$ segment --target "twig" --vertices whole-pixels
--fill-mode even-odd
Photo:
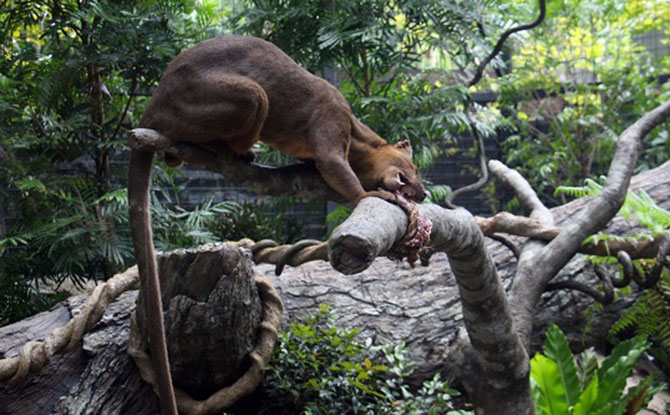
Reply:
[[[129,96],[123,111],[118,121],[110,142],[114,142],[116,138],[127,113],[132,102],[134,95],[133,95],[136,88],[137,82],[137,74],[134,72],[130,88]]]
[[[490,238],[499,242],[509,249],[517,260],[518,260],[521,252],[519,247],[509,238],[503,235],[495,233],[485,235]]]
[[[484,60],[480,62],[472,79],[468,84],[468,86],[472,86],[478,83],[481,79],[485,68],[501,51],[507,38],[514,33],[531,29],[537,26],[544,20],[546,13],[546,0],[539,0],[539,5],[540,11],[538,17],[533,22],[511,28],[504,32],[500,37],[494,48]]]

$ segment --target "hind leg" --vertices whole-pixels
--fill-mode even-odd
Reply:
[[[173,72],[163,79],[149,105],[141,124],[147,128],[156,129],[174,141],[195,144],[217,154],[230,151],[248,158],[252,146],[257,141],[268,112],[268,99],[266,93],[259,84],[247,77],[214,71],[202,73],[198,72],[183,76]]]

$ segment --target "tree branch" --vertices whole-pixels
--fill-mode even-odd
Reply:
[[[518,263],[516,275],[510,293],[510,301],[515,318],[516,326],[523,343],[528,347],[532,328],[532,319],[541,296],[547,284],[580,249],[585,239],[604,227],[607,223],[619,210],[624,201],[636,161],[641,148],[641,139],[653,128],[670,116],[670,102],[666,102],[648,113],[626,130],[619,138],[606,183],[598,196],[592,200],[568,222],[560,233],[549,243],[530,241],[526,243]],[[523,195],[522,205],[534,205],[531,218],[539,219],[548,224],[553,224],[551,213],[541,205],[536,195],[527,194],[530,187],[525,184],[513,185],[518,195]]]
[[[529,239],[523,246],[517,262],[517,268],[510,292],[510,302],[517,331],[523,344],[528,348],[530,344],[530,338],[532,331],[532,323],[527,312],[525,303],[528,291],[541,293],[544,287],[535,285],[532,272],[536,256],[547,242],[535,239]],[[530,218],[538,220],[552,226],[554,222],[553,215],[541,201],[532,187],[517,171],[510,169],[499,161],[493,160],[489,162],[490,171],[502,182],[514,191],[522,207],[530,212]]]
[[[482,176],[479,180],[475,182],[457,189],[447,196],[444,200],[444,202],[448,208],[454,209],[459,206],[453,204],[453,200],[458,196],[462,194],[479,190],[488,182],[489,176],[489,172],[487,166],[487,161],[483,139],[477,130],[475,125],[471,118],[471,117],[466,108],[465,114],[469,121],[470,128],[474,137],[476,140],[478,145],[479,151],[480,171],[482,172]]]
[[[279,167],[271,167],[249,162],[233,155],[227,156],[222,154],[216,155],[198,147],[186,144],[173,143],[166,137],[154,130],[137,128],[131,131],[128,138],[128,145],[132,148],[157,152],[165,151],[200,168],[224,175],[228,179],[259,194],[274,196],[308,197],[332,200],[338,202],[344,202],[341,196],[329,187],[323,179],[313,163],[302,163]]]
[[[447,254],[451,268],[457,280],[469,342],[463,347],[472,348],[476,361],[473,367],[479,367],[490,381],[484,385],[472,383],[466,386],[472,392],[471,397],[479,408],[503,407],[508,404],[527,404],[531,402],[528,378],[528,356],[516,333],[505,293],[490,255],[486,249],[483,236],[474,218],[465,209],[446,210],[436,205],[424,204],[419,207],[421,217],[432,219],[431,248]],[[376,257],[388,250],[406,232],[407,216],[400,208],[376,198],[365,198],[358,205],[347,220],[334,230],[329,245],[329,256],[332,267],[346,275],[362,271],[368,267]],[[506,408],[500,413],[521,413],[513,408]],[[504,394],[513,394],[516,399],[501,399]]]
[[[531,29],[539,25],[544,20],[546,13],[546,0],[539,0],[539,5],[540,11],[538,17],[533,22],[511,28],[504,32],[500,37],[494,48],[484,60],[480,62],[472,79],[468,84],[468,86],[472,86],[478,83],[481,79],[486,66],[501,52],[505,42],[510,35],[517,32]]]
[[[508,212],[501,212],[490,218],[476,217],[477,222],[484,235],[491,237],[497,233],[503,233],[530,238],[547,242],[551,241],[561,233],[562,228],[545,224],[538,220],[514,215]],[[587,255],[608,256],[615,256],[620,252],[627,252],[632,259],[653,258],[657,256],[659,249],[665,238],[665,235],[657,235],[651,239],[599,241],[595,244],[591,243],[580,246],[579,252]]]
[[[646,114],[622,133],[617,142],[616,150],[608,173],[606,182],[599,194],[592,200],[565,226],[563,231],[545,247],[538,260],[538,266],[537,273],[545,283],[549,280],[572,258],[586,238],[603,228],[607,223],[619,210],[624,202],[636,162],[642,146],[642,138],[655,127],[670,117],[670,100]]]

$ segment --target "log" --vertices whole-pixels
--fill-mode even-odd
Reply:
[[[436,254],[431,260],[431,266],[414,268],[382,258],[375,260],[364,272],[344,276],[334,271],[328,262],[318,261],[295,268],[287,267],[281,277],[275,277],[273,265],[257,265],[254,272],[271,280],[279,292],[285,304],[284,323],[300,320],[316,311],[321,304],[332,304],[337,310],[337,323],[344,327],[358,327],[362,329],[361,337],[372,337],[377,343],[404,341],[416,363],[415,380],[424,379],[439,371],[448,375],[450,361],[455,358],[450,347],[462,329],[463,319],[457,287],[445,254]],[[102,321],[84,338],[84,342],[73,354],[58,357],[41,372],[18,387],[0,386],[0,414],[93,414],[158,413],[157,399],[149,387],[141,380],[133,363],[126,353],[130,313],[135,307],[136,292],[132,291],[120,296],[105,313]],[[576,350],[585,346],[606,344],[606,329],[634,297],[621,298],[590,319],[585,311],[593,302],[588,296],[571,291],[546,292],[534,322],[531,350],[536,350],[543,341],[541,334],[550,323],[557,323],[566,332]],[[0,329],[0,353],[5,357],[16,355],[26,339],[38,339],[63,322],[82,305],[83,299],[76,296],[49,311]],[[643,188],[663,208],[670,209],[670,162],[658,168],[634,177],[631,188]],[[490,239],[487,244],[505,287],[509,287],[516,260],[507,247]],[[578,256],[562,270],[561,274],[575,276],[584,281],[597,281],[584,256]],[[552,210],[558,226],[582,207],[585,201],[578,200]],[[618,234],[634,232],[635,227],[618,216],[608,225],[607,232]],[[588,334],[583,334],[587,323],[592,328]]]

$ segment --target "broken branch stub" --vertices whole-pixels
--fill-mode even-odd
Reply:
[[[407,230],[408,220],[407,214],[399,207],[376,197],[369,197],[361,200],[347,220],[335,229],[329,240],[328,249],[329,260],[333,268],[342,273],[348,275],[360,272],[368,268],[376,258],[391,249],[395,242],[401,239]]]

